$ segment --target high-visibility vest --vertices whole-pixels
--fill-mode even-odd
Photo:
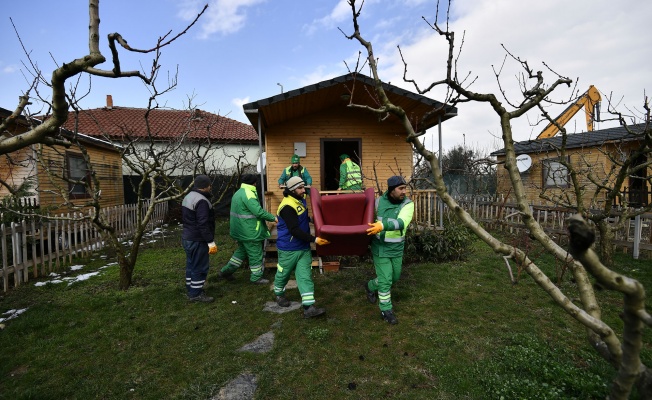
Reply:
[[[373,254],[383,257],[396,257],[403,255],[406,231],[413,217],[414,209],[414,203],[407,197],[399,204],[391,203],[388,198],[389,194],[386,192],[376,200],[376,204],[377,220],[382,222],[384,229],[372,239],[371,249]]]
[[[346,180],[342,188],[343,189],[347,189],[353,186],[362,184],[362,177],[360,167],[349,159],[348,158],[345,162],[347,171]]]
[[[299,228],[306,232],[310,232],[309,219],[305,198],[301,200],[299,200],[291,196],[286,196],[279,206],[277,212],[278,221],[277,230],[278,235],[276,243],[278,249],[286,251],[301,250],[305,250],[310,249],[310,243],[293,236],[280,214],[282,209],[285,207],[290,207],[294,209],[298,218]]]

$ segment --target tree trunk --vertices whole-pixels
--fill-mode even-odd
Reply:
[[[641,373],[636,383],[636,387],[641,400],[652,400],[652,373],[649,369],[645,368]]]
[[[600,248],[599,250],[602,263],[609,267],[613,266],[614,247],[614,243],[613,243],[615,235],[612,229],[606,221],[602,219],[597,225],[600,234],[599,237]]]
[[[128,290],[132,283],[132,278],[134,269],[133,265],[129,265],[129,262],[126,260],[120,260],[119,264],[120,266],[120,273],[119,288],[122,290]]]

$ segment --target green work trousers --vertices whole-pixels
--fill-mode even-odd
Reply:
[[[250,278],[250,282],[255,282],[262,278],[263,274],[263,241],[238,241],[238,247],[235,251],[226,265],[220,271],[225,275],[231,275],[241,266],[246,257],[249,259],[250,269],[251,273]]]
[[[399,280],[402,269],[402,255],[398,257],[382,257],[373,255],[373,259],[376,273],[376,277],[368,282],[368,286],[369,290],[378,292],[379,306],[381,311],[391,310],[393,308],[391,298],[391,288],[393,284]]]
[[[277,270],[274,281],[274,292],[276,296],[284,296],[285,292],[285,287],[290,278],[293,271],[294,271],[303,306],[309,306],[315,303],[314,292],[314,284],[312,278],[312,259],[311,250],[306,250],[300,250],[288,251],[278,250],[278,259]]]

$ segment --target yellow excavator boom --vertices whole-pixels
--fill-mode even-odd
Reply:
[[[591,84],[589,88],[583,95],[579,97],[577,101],[566,108],[555,120],[556,123],[549,123],[537,137],[537,139],[549,138],[555,136],[559,131],[559,127],[563,127],[578,111],[584,108],[586,116],[587,131],[594,131],[593,123],[598,117],[596,110],[599,105],[601,98],[599,91]]]

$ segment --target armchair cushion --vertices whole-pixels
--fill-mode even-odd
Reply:
[[[312,188],[310,197],[316,236],[329,240],[331,244],[324,246],[317,246],[317,252],[318,256],[333,255],[363,255],[367,252],[371,237],[367,235],[368,223],[374,222],[375,196],[373,188],[368,188],[362,193],[322,196],[316,188]]]

